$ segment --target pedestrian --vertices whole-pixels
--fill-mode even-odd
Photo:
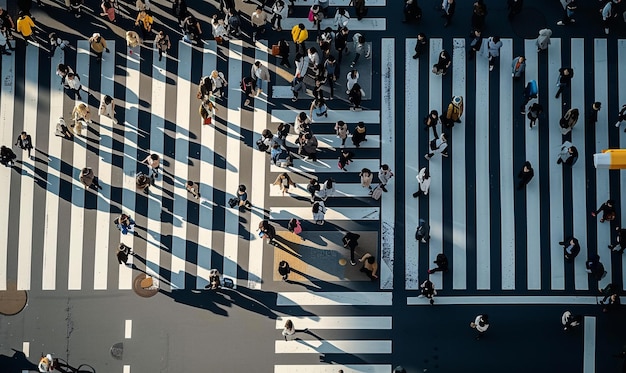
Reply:
[[[241,184],[242,185],[239,185],[237,190],[236,193],[236,197],[238,198],[239,202],[239,207],[245,207],[250,208],[252,205],[250,201],[248,199],[247,189],[245,185]]]
[[[127,265],[128,257],[130,255],[134,255],[134,253],[131,248],[122,243],[120,243],[118,247],[117,254],[116,254],[118,261],[119,264],[122,264]]]
[[[389,192],[386,188],[387,183],[389,182],[394,175],[390,168],[387,164],[383,164],[382,166],[381,164],[379,171],[378,176],[380,183],[381,189],[385,192]]]
[[[402,22],[405,23],[410,22],[408,23],[418,22],[422,19],[422,10],[418,5],[417,0],[405,0],[403,12],[404,16]]]
[[[55,50],[56,52],[57,47],[63,50],[69,45],[69,41],[68,40],[64,40],[57,36],[56,32],[51,32],[48,36],[51,48],[50,51],[50,56],[54,56]],[[3,35],[0,29],[0,39]]]
[[[446,272],[449,268],[448,259],[443,253],[439,253],[438,255],[437,253],[436,260],[432,262],[438,267],[431,269],[428,270],[428,274],[432,274],[438,271]]]
[[[614,9],[613,8],[614,3],[618,3],[622,0],[609,0],[605,4],[600,11],[602,18],[604,30],[605,34],[608,35],[609,33],[609,29],[611,21],[612,18],[618,14],[613,14]]]
[[[557,25],[564,26],[564,25],[568,25],[575,22],[575,19],[573,18],[575,10],[577,9],[577,5],[576,0],[563,0],[562,5],[564,6],[563,17],[562,19],[557,22]]]
[[[56,75],[61,78],[61,83],[64,87],[65,88],[70,88],[67,86],[66,79],[68,74],[70,73],[74,73],[73,69],[67,65],[61,63],[57,65]]]
[[[453,96],[444,115],[441,118],[441,123],[448,128],[454,127],[455,123],[460,123],[461,121],[460,119],[463,113],[464,106],[463,103],[463,96]],[[433,130],[436,134],[435,127]]]
[[[579,253],[581,249],[578,239],[574,237],[570,237],[570,238],[564,241],[558,243],[563,246],[564,252],[564,257],[566,261],[570,262],[574,260]]]
[[[284,328],[282,332],[282,334],[284,337],[285,341],[288,341],[287,337],[290,336],[294,335],[296,332],[300,332],[300,330],[296,330],[292,321],[288,319],[285,323]],[[308,327],[301,331],[303,332],[307,332],[309,331]]]
[[[218,19],[218,15],[213,15],[211,24],[212,28],[212,33],[213,37],[217,44],[222,44],[224,41],[229,39],[229,33],[224,19]]]
[[[476,53],[480,50],[483,42],[482,32],[479,30],[474,30],[471,36],[472,38],[470,45],[469,54],[468,58],[471,60],[475,58]]]
[[[371,191],[372,189],[371,184],[373,180],[373,174],[371,170],[367,168],[363,168],[359,174],[360,180],[361,180],[361,184],[363,188],[367,188]]]
[[[102,55],[105,50],[107,53],[111,53],[107,46],[105,39],[101,37],[100,33],[95,33],[87,40],[89,41],[91,50],[95,53],[97,63],[100,63],[102,59]]]
[[[596,211],[592,211],[591,214],[592,217],[596,217],[601,212],[603,213],[602,217],[600,220],[601,224],[602,223],[606,221],[611,221],[615,220],[616,216],[616,212],[613,200],[609,199],[600,206]]]
[[[606,272],[603,265],[600,261],[599,255],[591,253],[588,259],[585,263],[586,271],[591,277],[597,281],[600,281],[606,274]]]
[[[191,14],[187,13],[187,15],[183,22],[183,41],[192,45],[200,42],[202,38],[202,30],[199,21]],[[229,21],[230,24],[230,18]]]
[[[428,48],[428,40],[426,39],[426,35],[422,32],[420,32],[417,36],[417,40],[416,45],[414,49],[416,53],[411,57],[414,59],[418,59]]]
[[[430,228],[426,221],[424,219],[420,218],[418,222],[418,225],[416,229],[415,238],[418,241],[422,243],[427,243],[430,237],[429,234]]]
[[[136,184],[137,190],[142,192],[147,195],[149,195],[149,188],[152,182],[152,179],[142,172],[138,172],[136,176]]]
[[[240,87],[246,98],[244,104],[244,106],[249,106],[251,102],[251,99],[253,99],[257,90],[256,84],[256,80],[251,77],[248,76],[243,78],[241,82]]]
[[[10,33],[9,29],[5,26],[0,26],[0,54],[5,55],[11,55],[11,53],[7,51],[7,49],[11,49],[11,47],[8,40]],[[54,50],[51,50],[51,57],[53,54]]]
[[[160,165],[160,158],[158,154],[154,153],[147,155],[147,157],[140,163],[143,163],[149,166],[151,172],[150,175],[150,179],[151,177],[153,183],[158,178],[158,174]]]
[[[323,201],[315,201],[312,206],[312,210],[313,218],[315,224],[322,225],[325,223],[324,218],[327,210],[325,206]]]
[[[299,220],[295,218],[291,218],[293,219],[290,219],[287,226],[288,230],[298,236],[302,231],[303,230],[301,224]],[[302,237],[300,237],[302,241],[306,240]]]
[[[470,323],[470,327],[477,330],[478,334],[476,337],[477,341],[478,340],[482,337],[489,327],[490,326],[487,314],[483,314],[481,315],[477,315],[474,321]]]
[[[237,39],[241,34],[241,19],[238,13],[235,9],[228,9],[226,13],[227,25],[227,30],[228,34]]]
[[[558,160],[557,159],[557,164],[562,164],[570,166],[573,166],[576,162],[578,158],[578,153],[577,148],[570,143],[571,142],[566,141],[561,147]]]
[[[315,201],[315,197],[317,192],[321,190],[321,186],[316,178],[312,178],[307,186],[307,190],[310,194],[310,199],[312,203]]]
[[[290,186],[295,186],[297,185],[293,182],[288,173],[284,172],[279,174],[273,184],[279,186],[279,187],[284,197],[285,193],[289,194],[289,190]]]
[[[108,18],[110,22],[115,23],[116,21],[116,11],[119,11],[119,7],[116,0],[102,0],[101,6],[102,12],[100,16],[106,17]]]
[[[355,147],[359,148],[361,143],[362,142],[367,141],[366,135],[367,135],[365,123],[361,121],[359,122],[358,122],[352,135],[352,141]]]
[[[574,315],[569,311],[565,311],[562,316],[561,321],[561,322],[563,326],[563,330],[566,331],[570,329],[572,329],[580,325],[582,318],[582,316],[578,315]]]
[[[412,194],[415,199],[421,195],[428,195],[429,189],[431,182],[429,171],[427,167],[423,167],[418,173],[416,177],[418,184],[418,190]]]
[[[576,108],[570,108],[564,115],[560,120],[559,123],[561,129],[562,135],[565,135],[571,131],[577,122],[579,115],[579,110]]]
[[[142,43],[142,41],[138,33],[132,30],[128,30],[130,31],[126,31],[125,38],[126,36],[126,42],[129,49],[127,54],[133,54],[133,48],[134,48],[138,46]]]
[[[367,7],[365,5],[365,0],[351,0],[349,5],[353,5],[357,16],[357,20],[362,20],[366,15],[368,11]]]
[[[268,220],[263,220],[261,221],[260,221],[258,226],[259,236],[260,238],[268,240],[268,244],[273,244],[274,240],[276,237],[276,231],[275,227],[271,224],[270,224]]]
[[[487,44],[488,51],[489,67],[489,71],[493,71],[495,65],[499,63],[500,55],[500,50],[503,44],[499,37],[495,36],[489,38]]]
[[[434,137],[429,143],[429,153],[425,154],[425,159],[430,160],[436,153],[440,153],[444,158],[449,156],[447,149],[447,145],[448,147],[446,136],[442,133],[439,137],[435,131]]]
[[[346,85],[347,91],[346,89],[346,94],[350,94],[350,92],[352,88],[355,84],[357,84],[359,77],[359,72],[355,69],[351,69],[351,71],[347,74],[346,79]]]
[[[609,244],[608,247],[610,250],[618,252],[622,254],[626,248],[626,229],[618,227],[617,226],[615,230],[618,232],[615,236],[615,240],[613,244]]]
[[[310,59],[305,55],[301,53],[297,53],[295,57],[294,64],[295,62],[295,77],[298,78],[302,78],[302,79],[306,76],[308,69],[310,61]]]
[[[79,76],[72,72],[69,72],[65,78],[65,84],[67,88],[75,94],[75,98],[79,100],[83,100],[80,94],[80,91],[83,90],[89,94],[89,93],[88,89],[81,84]]]
[[[311,70],[314,76],[315,75],[319,75],[320,71],[319,70],[321,66],[321,61],[320,56],[316,48],[312,47],[307,49],[307,57],[309,61],[308,66]]]
[[[296,47],[296,53],[306,54],[306,49],[305,42],[308,38],[308,31],[303,23],[299,23],[299,24],[294,26],[291,31],[292,39]],[[303,72],[306,73],[306,70]]]
[[[323,15],[323,17],[328,17],[329,0],[317,0],[316,3],[318,4]]]
[[[543,106],[536,102],[530,106],[528,110],[527,117],[530,121],[529,126],[531,130],[536,124],[536,122],[539,116],[543,111]]]
[[[318,192],[318,197],[322,199],[325,203],[328,197],[333,197],[336,191],[335,185],[335,181],[331,178],[327,178],[323,184],[321,184],[320,189]]]
[[[266,30],[268,17],[267,13],[264,10],[263,6],[259,5],[251,15],[250,19],[252,27],[252,42],[255,43],[259,35],[264,34]]]
[[[603,308],[603,312],[606,313],[613,310],[617,310],[621,304],[620,298],[618,294],[616,293],[610,296],[605,304]]]
[[[291,69],[291,65],[289,61],[289,44],[285,39],[281,39],[278,43],[279,49],[279,53],[277,57],[281,57],[280,65]]]
[[[209,272],[208,281],[209,283],[204,287],[205,289],[216,290],[220,288],[222,284],[221,283],[220,272],[216,269],[210,269]]]
[[[200,197],[198,184],[197,184],[191,180],[188,180],[186,183],[186,190],[190,193],[192,194],[195,199],[199,199]]]
[[[96,188],[96,190],[101,189],[103,187],[99,184],[98,179],[95,175],[91,167],[86,167],[81,170],[81,171],[79,175],[79,179],[86,189],[88,189],[92,187],[92,186]]]
[[[477,0],[473,5],[473,11],[471,21],[471,26],[473,31],[477,30],[481,32],[484,28],[486,15],[488,14],[487,7],[483,0]]]
[[[421,285],[420,283],[420,293],[419,297],[424,297],[428,299],[429,299],[429,304],[434,305],[434,297],[437,293],[434,287],[434,285],[430,280],[426,279]]]
[[[540,52],[546,50],[551,43],[550,38],[552,34],[552,30],[547,28],[543,29],[541,29],[535,43],[537,47],[537,52]]]
[[[523,5],[523,0],[508,0],[507,3],[509,11],[508,17],[510,21],[511,20],[515,17],[514,16],[520,13],[522,9]]]
[[[288,16],[288,9],[285,5],[284,0],[277,0],[273,5],[271,9],[272,15],[271,21],[272,26],[272,30],[280,32],[282,31],[281,22],[282,19],[286,19]]]
[[[343,54],[349,54],[348,45],[348,37],[349,31],[347,27],[341,27],[338,31],[335,36],[335,48],[337,52],[337,66],[339,70],[341,63]],[[339,74],[339,71],[336,73]]]
[[[25,41],[26,41],[25,45],[28,46],[28,41],[34,42],[33,35],[32,37],[34,31],[35,25],[32,19],[28,14],[23,11],[18,12],[18,17],[16,25],[16,31],[21,34]]]
[[[355,54],[353,60],[351,63],[350,68],[354,68],[360,57],[363,54],[366,59],[370,58],[371,54],[371,44],[367,44],[364,36],[358,32],[353,35],[353,39]]]
[[[55,131],[55,136],[59,136],[62,137],[66,139],[70,139],[72,138],[72,134],[67,127],[65,122],[63,118],[61,117],[56,124]]]
[[[14,164],[14,159],[16,159],[16,155],[15,154],[9,147],[2,145],[0,149],[0,164],[4,165],[6,167],[12,167]]]
[[[596,124],[598,120],[598,114],[601,109],[601,102],[600,102],[595,101],[592,105],[588,120],[590,124]]]
[[[29,159],[33,160],[34,159],[31,155],[31,150],[33,149],[33,145],[31,136],[25,131],[22,131],[20,135],[18,135],[15,145],[22,149],[23,150],[27,150]]]
[[[433,67],[432,71],[437,75],[446,75],[449,67],[451,66],[452,61],[450,56],[448,52],[444,50],[442,50],[439,54],[437,63],[433,65]]]
[[[338,167],[343,171],[348,171],[346,167],[348,165],[352,162],[354,155],[354,153],[345,149],[340,149],[340,153],[338,161]]]
[[[278,267],[278,271],[279,275],[281,275],[283,281],[286,281],[288,278],[288,276],[291,271],[290,267],[287,261],[282,260],[281,262],[280,260]]]
[[[88,123],[91,123],[90,115],[90,111],[88,107],[84,103],[80,102],[74,108],[72,112],[73,122],[71,126],[70,126],[72,131],[75,135],[79,135],[83,137],[87,137],[87,127]]]
[[[601,304],[605,304],[605,303],[613,294],[617,294],[619,290],[618,286],[617,286],[613,283],[608,283],[603,289],[599,289],[599,292],[605,297],[597,303]]]
[[[534,171],[529,161],[525,161],[522,168],[518,174],[518,177],[520,180],[518,184],[517,190],[522,190],[532,179],[534,175]]]
[[[0,28],[13,29],[15,29],[15,23],[14,23],[12,18],[10,15],[7,10],[0,8]]]
[[[317,153],[318,141],[316,137],[310,132],[305,132],[300,137],[300,142],[299,153],[305,156],[305,160],[310,160],[316,163],[317,159]]]
[[[620,124],[625,120],[626,120],[626,104],[623,104],[618,114],[617,122],[615,123],[615,127],[619,128]],[[626,127],[624,131],[625,133],[626,131]]]
[[[362,111],[361,103],[365,94],[359,83],[355,83],[352,87],[348,93],[348,99],[351,104],[350,111]]]
[[[360,271],[365,273],[372,281],[375,281],[378,277],[377,273],[378,269],[378,265],[376,261],[375,257],[368,253],[365,253],[359,260],[359,262],[363,263],[362,267],[361,267]]]
[[[456,3],[454,0],[447,0],[447,2],[444,0],[444,5],[443,9],[445,14],[441,17],[445,18],[444,27],[446,27],[449,25],[454,14],[455,13]]]
[[[129,232],[136,236],[139,234],[134,230],[135,228],[135,222],[128,214],[122,213],[119,217],[114,220],[114,223],[124,236],[125,235],[129,233]]]
[[[313,113],[315,113],[315,117],[328,117],[328,108],[324,99],[321,95],[319,97],[314,99],[311,104],[310,109],[310,117],[313,117]]]
[[[320,31],[321,23],[321,21],[324,16],[318,3],[315,3],[310,7],[309,12],[308,20],[312,22],[313,27],[317,30],[319,36]]]
[[[342,239],[343,247],[349,249],[350,251],[350,262],[352,266],[356,266],[355,256],[355,252],[358,246],[358,240],[360,237],[360,235],[355,233],[349,232],[347,232],[343,237]]]
[[[336,13],[334,19],[334,24],[336,29],[339,30],[343,27],[347,27],[348,24],[350,20],[350,16],[346,9],[339,7],[336,11]]]
[[[338,79],[338,74],[339,68],[337,64],[334,56],[330,55],[326,59],[323,66],[326,74],[326,82],[329,86],[330,92],[329,100],[332,100],[334,97],[334,86]]]
[[[327,79],[324,75],[325,71],[323,70],[318,70],[318,74],[316,74],[314,84],[314,86],[312,90],[312,94],[315,100],[316,99],[323,98],[323,92],[322,87],[324,83],[325,83]]]
[[[336,133],[337,137],[341,139],[341,144],[340,148],[344,149],[346,140],[349,134],[349,131],[347,125],[344,121],[340,120],[336,122],[334,129]]]
[[[51,372],[55,370],[57,368],[59,368],[57,359],[53,359],[52,355],[50,354],[46,354],[45,356],[41,356],[40,363],[39,361],[38,368],[39,372]]]
[[[154,42],[159,54],[159,61],[161,61],[163,56],[163,54],[167,54],[168,51],[171,47],[171,42],[169,36],[165,34],[163,30],[162,30],[158,32]]]
[[[555,96],[558,99],[564,88],[569,86],[572,78],[573,78],[574,74],[574,70],[572,68],[568,67],[563,67],[559,69],[559,76],[557,81],[557,85],[558,89]]]
[[[266,66],[262,65],[260,61],[256,61],[251,68],[251,76],[256,79],[256,86],[257,90],[256,95],[258,96],[263,90],[263,82],[267,82],[268,93],[269,95],[269,88],[270,76],[269,71]]]
[[[512,76],[514,79],[518,79],[521,77],[525,70],[526,65],[524,56],[519,56],[515,58],[514,58],[512,62]]]
[[[172,10],[172,15],[174,15],[178,21],[179,28],[180,27],[182,27],[184,20],[187,15],[188,12],[187,7],[186,0],[175,0],[173,1]],[[223,13],[223,8],[219,10]]]
[[[101,116],[103,115],[113,120],[114,124],[117,124],[117,120],[115,118],[115,103],[113,97],[112,97],[108,95],[104,95],[101,100],[99,109],[99,113]]]

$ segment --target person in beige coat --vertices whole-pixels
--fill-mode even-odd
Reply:
[[[142,43],[140,36],[136,32],[131,30],[126,32],[126,38],[127,46],[130,48],[134,48]],[[129,50],[129,54],[133,54],[131,50]]]
[[[273,184],[273,185],[277,185],[280,187],[283,197],[285,193],[289,193],[289,190],[290,186],[296,186],[296,184],[292,181],[290,177],[287,173],[283,172],[284,173],[279,174]]]
[[[342,149],[343,147],[344,149],[346,140],[349,134],[348,128],[346,123],[345,122],[340,120],[336,122],[336,124],[334,128],[338,137],[342,140],[341,147]]]
[[[101,36],[99,33],[95,33],[87,40],[89,41],[91,50],[96,54],[96,60],[99,64],[102,59],[102,55],[105,50],[108,54],[111,51],[107,48],[107,44],[105,40]]]
[[[263,81],[268,82],[268,89],[269,87],[270,75],[268,70],[266,66],[262,65],[260,61],[256,61],[251,68],[251,77],[256,80],[257,92],[258,96],[263,90]]]

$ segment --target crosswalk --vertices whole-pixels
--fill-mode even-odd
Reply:
[[[612,255],[606,247],[613,238],[611,224],[601,223],[589,214],[590,210],[610,198],[619,199],[623,177],[605,170],[593,169],[590,162],[592,154],[608,148],[624,147],[626,137],[613,128],[615,109],[625,97],[626,77],[606,55],[615,47],[620,58],[624,57],[626,44],[621,39],[614,45],[605,39],[553,39],[547,55],[537,54],[533,40],[523,41],[504,39],[499,64],[493,72],[489,72],[487,60],[479,55],[474,62],[467,59],[465,39],[444,40],[434,38],[429,41],[431,53],[416,60],[411,58],[416,39],[406,40],[405,109],[405,190],[407,194],[405,216],[405,289],[416,291],[438,253],[444,252],[450,261],[450,273],[437,272],[429,276],[438,289],[457,291],[470,295],[487,290],[522,294],[533,291],[593,291],[613,280],[624,284],[624,257]],[[448,158],[435,157],[425,162],[423,157],[432,136],[422,129],[421,119],[429,110],[445,110],[453,95],[464,96],[465,112],[461,122],[449,130],[444,129],[450,144]],[[539,103],[545,108],[538,127],[529,130],[527,117],[518,114],[525,82],[535,79],[539,85]],[[583,122],[593,101],[603,102],[597,124],[582,124],[564,137],[557,124],[564,112],[571,107],[579,108]],[[572,80],[571,95],[555,98],[558,68],[569,65],[577,72],[592,71],[593,78],[578,76]],[[556,163],[560,145],[566,140],[573,142],[581,155],[571,170]],[[585,272],[585,261],[589,254],[598,252],[608,274],[597,284]],[[432,179],[429,196],[415,200],[409,195],[418,188],[415,178],[420,168],[428,165]],[[452,52],[451,74],[443,77],[432,74],[430,70],[442,48]],[[557,243],[572,235],[581,241],[581,251],[573,264],[564,261],[563,247]],[[535,176],[525,190],[517,192],[517,173],[526,159],[532,163]],[[527,56],[525,78],[518,82],[511,79],[511,61],[518,55]],[[430,241],[426,244],[418,243],[414,237],[419,217],[430,223]],[[625,217],[626,201],[622,197],[618,214]]]

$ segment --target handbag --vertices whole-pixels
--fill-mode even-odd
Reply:
[[[213,39],[218,43],[216,44],[222,44],[223,40],[223,37],[219,36],[217,36]]]
[[[205,118],[203,124],[206,125],[211,125],[212,121],[212,120],[211,116],[207,116],[209,117]]]
[[[279,56],[280,54],[280,49],[279,45],[272,45],[271,55],[272,54],[274,56]]]

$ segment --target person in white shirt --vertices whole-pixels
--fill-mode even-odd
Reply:
[[[431,183],[431,179],[427,167],[423,167],[419,172],[416,178],[418,182],[419,186],[417,192],[413,193],[413,197],[416,198],[421,195],[428,195],[429,189]]]
[[[271,12],[272,10],[272,17],[271,19],[272,29],[276,31],[282,31],[281,24],[281,20],[288,17],[288,9],[285,5],[284,0],[277,0],[272,7]]]
[[[68,73],[65,79],[65,83],[68,89],[72,90],[76,94],[76,98],[79,100],[83,100],[80,94],[80,91],[83,90],[88,93],[88,92],[87,88],[83,87],[78,76],[76,74],[72,73]]]
[[[329,178],[321,185],[321,188],[319,192],[318,191],[318,196],[324,201],[326,201],[328,197],[332,197],[335,193],[335,184],[333,179]]]
[[[334,20],[334,24],[336,28],[338,31],[343,27],[347,27],[350,17],[347,11],[343,8],[338,8],[335,15]]]
[[[346,94],[349,94],[350,90],[351,90],[355,83],[357,83],[359,78],[359,74],[357,70],[356,69],[352,69],[347,75],[346,77],[347,81],[347,89]]]
[[[350,67],[354,68],[360,57],[363,53],[365,58],[369,58],[371,55],[371,45],[365,43],[365,39],[363,35],[359,33],[355,33],[353,36],[353,40],[355,52],[355,55]]]
[[[488,319],[488,315],[486,314],[482,314],[484,315],[478,315],[473,322],[470,323],[470,327],[471,327],[477,330],[478,332],[476,339],[479,340],[485,332],[486,332],[490,325]]]
[[[320,58],[319,54],[316,49],[312,47],[313,48],[309,48],[307,52],[307,56],[309,60],[309,67],[311,67],[313,71],[313,72],[317,74],[320,64]]]

